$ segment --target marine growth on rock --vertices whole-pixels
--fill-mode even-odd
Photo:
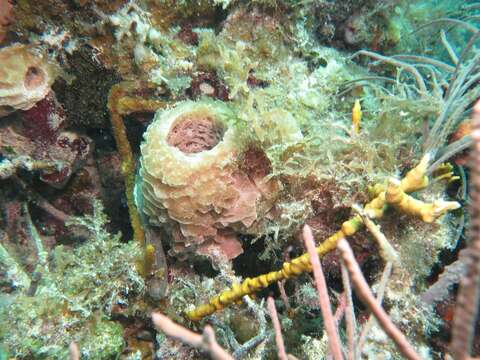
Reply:
[[[477,326],[478,280],[473,275],[478,266],[467,229],[479,219],[467,209],[477,198],[467,180],[475,175],[469,159],[480,112],[474,105],[480,97],[480,5],[479,1],[423,0],[194,0],[0,0],[0,359],[204,359],[356,359],[466,359],[480,356],[480,341],[473,328]],[[460,281],[462,308],[455,300]]]

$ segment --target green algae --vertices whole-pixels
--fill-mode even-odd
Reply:
[[[68,357],[68,346],[73,341],[79,345],[83,357],[87,359],[107,359],[119,353],[124,346],[123,333],[123,326],[110,320],[112,307],[117,304],[128,304],[143,291],[143,280],[135,270],[134,264],[140,252],[136,244],[132,242],[127,244],[121,243],[119,234],[111,235],[105,229],[107,221],[100,203],[96,203],[94,214],[71,220],[71,226],[85,227],[90,233],[90,239],[72,250],[60,245],[55,248],[53,259],[49,263],[50,270],[42,272],[35,293],[16,292],[2,295],[1,331],[0,339],[11,355],[20,358],[32,357],[40,359],[62,359]]]

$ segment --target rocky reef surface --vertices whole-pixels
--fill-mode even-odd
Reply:
[[[468,228],[470,195],[468,149],[472,141],[473,105],[480,96],[479,2],[438,0],[332,1],[292,0],[72,0],[0,1],[0,359],[203,359],[264,359],[287,358],[309,359],[336,358],[401,359],[407,352],[373,315],[358,291],[341,243],[346,238],[372,292],[420,359],[438,359],[457,354],[449,350],[458,283],[467,273]],[[311,274],[314,262],[303,242],[308,231],[312,230],[326,283],[323,297]],[[470,356],[480,355],[480,341],[469,341]],[[322,298],[335,310],[332,319],[323,311]],[[199,339],[185,328],[205,332]],[[331,327],[339,337],[337,353]],[[285,344],[277,342],[280,326]]]

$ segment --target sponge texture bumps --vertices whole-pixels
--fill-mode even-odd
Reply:
[[[248,171],[243,164],[246,142],[242,141],[234,112],[228,106],[220,102],[203,100],[198,102],[183,102],[171,109],[159,111],[144,135],[145,140],[141,147],[142,154],[139,186],[142,194],[142,209],[153,225],[169,224],[173,237],[172,250],[178,254],[194,253],[208,256],[217,265],[235,257],[242,252],[242,247],[235,234],[237,232],[248,232],[269,207],[264,200],[271,197],[276,188],[272,183],[264,181],[262,171]]]

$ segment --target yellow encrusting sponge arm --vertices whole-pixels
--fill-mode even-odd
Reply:
[[[213,298],[206,304],[201,305],[185,314],[191,321],[199,321],[204,317],[222,309],[227,306],[240,300],[245,296],[256,292],[267,287],[271,284],[275,282],[297,276],[301,274],[312,271],[309,254],[306,253],[294,259],[290,262],[285,262],[280,270],[261,275],[254,278],[247,278],[240,284],[234,284],[231,289],[225,290],[219,295]],[[352,219],[342,224],[342,229],[330,237],[315,249],[321,257],[335,248],[338,240],[348,235],[354,234],[363,224],[360,217],[357,216]]]
[[[398,209],[412,215],[419,216],[423,221],[430,222],[440,216],[448,210],[458,208],[459,204],[455,202],[447,202],[441,201],[431,204],[425,203],[406,194],[406,192],[411,192],[425,188],[428,184],[428,179],[425,174],[431,156],[425,155],[417,166],[408,172],[402,180],[391,181],[388,187],[376,186],[376,197],[364,206],[365,213],[372,218],[379,218],[383,216],[386,206],[391,203]],[[198,306],[194,310],[186,312],[186,317],[193,321],[197,321],[222,309],[231,304],[239,301],[244,297],[267,287],[275,282],[297,276],[303,273],[312,271],[309,254],[305,253],[289,262],[284,263],[281,270],[275,271],[253,278],[247,278],[240,284],[234,284],[231,289],[227,289],[217,296],[210,299],[208,303]],[[351,219],[343,223],[340,230],[321,243],[315,250],[320,257],[335,249],[339,240],[353,235],[364,225],[360,215],[356,215]]]
[[[396,179],[390,179],[389,182],[386,193],[386,200],[388,204],[392,205],[399,210],[407,214],[418,217],[423,221],[429,223],[433,222],[440,216],[450,210],[454,210],[460,207],[459,202],[451,201],[437,200],[432,203],[427,203],[417,199],[405,193],[402,189],[400,181]]]

